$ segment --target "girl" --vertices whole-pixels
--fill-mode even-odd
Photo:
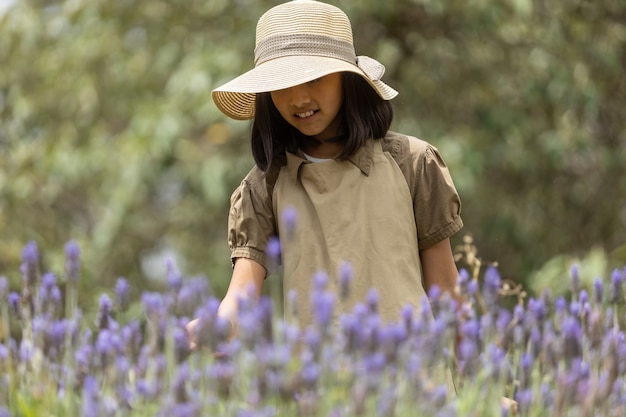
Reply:
[[[379,313],[384,320],[398,319],[405,304],[416,305],[434,284],[453,296],[458,274],[448,238],[462,227],[459,198],[449,173],[437,150],[424,141],[389,131],[393,113],[390,101],[398,93],[382,81],[384,67],[373,59],[355,54],[350,23],[346,15],[336,7],[313,0],[296,0],[273,7],[260,18],[256,31],[255,68],[214,90],[212,96],[219,109],[229,117],[240,120],[254,118],[250,143],[256,164],[232,195],[229,222],[229,244],[232,251],[233,273],[227,293],[217,313],[236,325],[238,300],[242,297],[258,296],[268,272],[267,245],[275,235],[281,240],[285,295],[295,289],[298,299],[298,317],[302,328],[313,320],[309,302],[312,278],[320,270],[329,275],[329,287],[339,290],[339,270],[349,265],[353,277],[348,298],[336,309],[337,314],[349,310],[356,301],[363,301],[371,287],[379,292]]]

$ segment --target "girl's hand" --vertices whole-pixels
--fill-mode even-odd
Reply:
[[[187,333],[189,344],[189,346],[192,351],[196,349],[197,345],[196,344],[196,329],[198,322],[199,319],[194,319],[188,323],[185,327],[185,329]]]
[[[518,407],[517,402],[511,399],[506,397],[502,397],[501,402],[502,407],[510,412],[511,413],[509,415],[513,416],[517,415]]]

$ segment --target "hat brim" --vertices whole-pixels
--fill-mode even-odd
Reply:
[[[311,81],[329,74],[339,72],[353,72],[363,77],[384,100],[390,100],[399,93],[380,80],[371,80],[357,65],[339,59],[321,56],[304,56],[294,55],[281,57],[265,62],[212,91],[212,97],[217,107],[227,116],[237,120],[244,120],[253,118],[255,114],[255,93],[269,92],[287,88]]]

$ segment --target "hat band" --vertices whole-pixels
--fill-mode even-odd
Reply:
[[[287,56],[320,56],[339,59],[351,63],[356,64],[357,58],[352,43],[334,38],[329,36],[313,34],[291,34],[287,35],[274,35],[260,41],[255,48],[255,66],[276,58]]]

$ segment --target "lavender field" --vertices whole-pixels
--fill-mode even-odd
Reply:
[[[461,270],[457,289],[468,301],[460,307],[434,288],[420,306],[406,308],[396,322],[382,323],[377,313],[378,293],[374,290],[336,325],[329,323],[335,303],[350,290],[350,270],[341,277],[344,292],[337,295],[326,290],[328,277],[322,274],[312,277],[315,290],[311,300],[296,300],[297,295],[289,294],[293,311],[302,302],[311,302],[316,312],[315,326],[300,330],[293,319],[294,311],[279,312],[270,297],[241,303],[237,337],[229,338],[230,325],[215,316],[219,302],[206,279],[186,278],[172,262],[168,267],[166,291],[141,293],[140,300],[132,300],[130,284],[121,277],[113,289],[101,295],[99,305],[91,315],[77,307],[77,290],[81,284],[80,248],[72,241],[65,245],[65,271],[40,271],[38,247],[32,241],[23,248],[21,270],[0,273],[0,416],[166,416],[170,417],[211,416],[259,417],[286,416],[572,416],[622,416],[626,414],[626,342],[624,336],[626,268],[614,271],[609,277],[597,277],[591,289],[584,287],[576,265],[572,265],[568,296],[554,296],[547,291],[535,297],[516,291],[500,277],[496,266]],[[185,325],[193,317],[200,317],[197,349],[191,351]],[[21,274],[21,288],[10,288],[8,277]],[[140,301],[141,314],[131,314],[129,304]],[[516,408],[502,406],[505,399],[516,400]]]

